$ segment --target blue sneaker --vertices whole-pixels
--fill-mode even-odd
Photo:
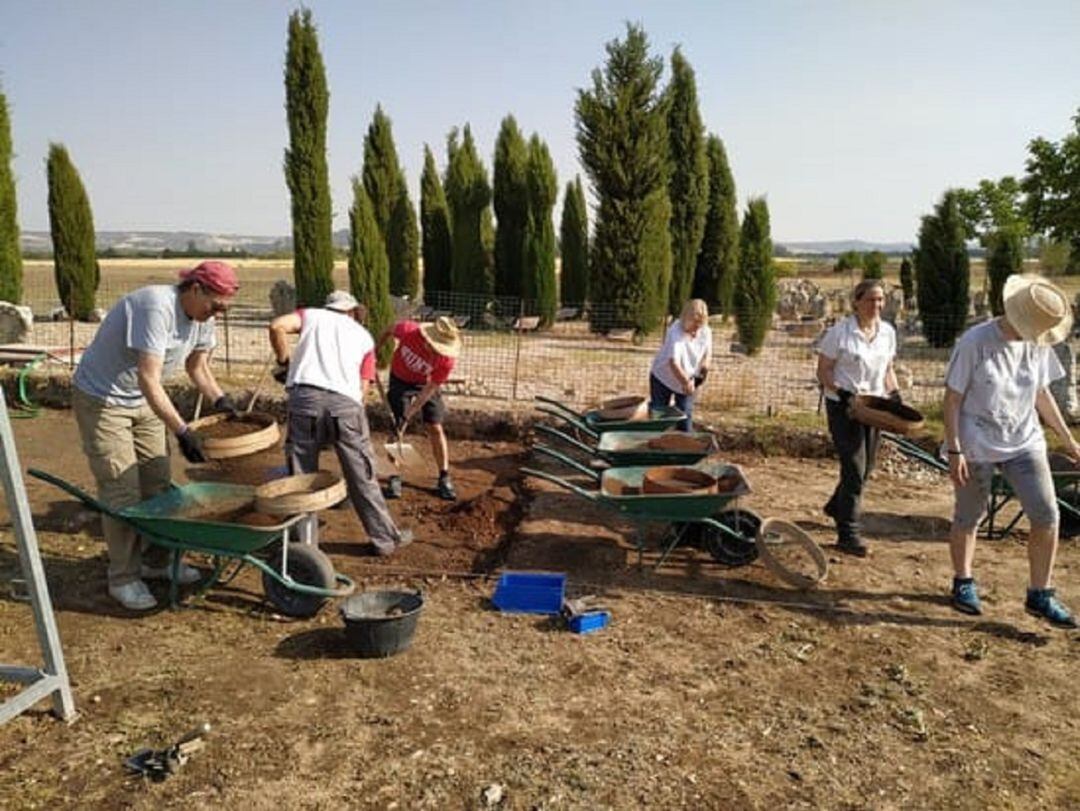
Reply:
[[[1070,611],[1056,598],[1054,588],[1038,589],[1028,588],[1025,606],[1027,613],[1045,619],[1055,626],[1065,628],[1077,628],[1077,623]]]
[[[954,577],[952,591],[952,604],[955,609],[963,613],[974,615],[982,615],[981,602],[978,596],[976,585],[972,578],[958,578]]]

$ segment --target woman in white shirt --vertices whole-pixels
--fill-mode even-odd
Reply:
[[[672,403],[686,414],[686,419],[678,423],[679,430],[690,431],[694,399],[697,390],[705,381],[712,358],[712,337],[708,323],[708,311],[706,303],[699,298],[686,301],[679,319],[670,325],[665,335],[664,341],[650,368],[650,407],[655,408],[667,407]]]
[[[970,614],[983,613],[972,572],[977,528],[985,513],[995,468],[999,468],[1021,504],[1031,525],[1027,547],[1030,579],[1025,602],[1027,612],[1060,627],[1077,627],[1071,612],[1057,598],[1050,584],[1058,540],[1059,514],[1043,429],[1039,418],[1059,435],[1073,461],[1080,461],[1080,448],[1063,419],[1048,386],[1065,373],[1051,347],[1070,336],[1072,321],[1070,302],[1064,291],[1035,274],[1010,275],[1003,290],[1004,315],[970,328],[956,343],[946,377],[944,410],[945,446],[956,497],[950,541],[954,575],[951,604],[959,611]]]
[[[840,464],[840,479],[831,498],[823,509],[836,522],[839,550],[860,557],[865,557],[868,551],[860,535],[860,504],[866,480],[873,468],[880,436],[879,430],[855,421],[849,414],[851,399],[857,393],[899,398],[898,385],[893,366],[896,349],[896,340],[894,328],[880,318],[885,299],[883,286],[879,280],[868,279],[858,283],[853,292],[854,314],[841,320],[829,329],[817,349],[817,378],[825,393],[829,429]]]

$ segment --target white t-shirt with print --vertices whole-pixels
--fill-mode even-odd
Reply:
[[[677,319],[668,328],[662,346],[652,362],[650,372],[668,388],[681,393],[685,388],[670,368],[669,361],[673,359],[680,370],[689,378],[697,376],[712,344],[711,329],[704,323],[698,330],[695,336],[691,337],[683,328],[681,319]]]
[[[856,315],[849,315],[833,325],[825,334],[817,348],[817,353],[835,362],[833,373],[835,387],[856,393],[882,396],[886,394],[886,376],[890,362],[895,358],[897,348],[895,329],[888,323],[881,320],[873,339],[868,339],[859,327]],[[832,391],[825,395],[832,400],[839,399]]]
[[[1038,391],[1066,374],[1051,348],[1020,340],[1007,341],[996,319],[973,327],[963,334],[954,347],[946,377],[946,387],[963,396],[960,409],[958,430],[960,446],[969,462],[1002,462],[1029,450],[1044,451],[1047,443],[1034,405]]]

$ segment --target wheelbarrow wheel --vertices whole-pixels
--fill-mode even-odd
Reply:
[[[713,519],[729,530],[737,534],[737,538],[728,533],[708,525],[701,525],[699,543],[717,562],[727,566],[735,567],[748,565],[758,558],[758,551],[756,537],[764,520],[756,513],[747,509],[726,509],[714,515]]]
[[[296,583],[332,590],[335,585],[335,572],[330,559],[315,546],[292,541],[288,547],[288,574]],[[264,572],[262,576],[264,592],[270,603],[281,613],[293,617],[309,617],[315,615],[327,601],[326,597],[301,593],[289,588],[274,577]],[[279,542],[269,549],[267,563],[281,576],[281,547]]]

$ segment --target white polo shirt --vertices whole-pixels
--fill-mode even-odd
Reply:
[[[894,328],[887,322],[881,321],[873,339],[868,339],[860,329],[855,315],[850,315],[835,324],[828,330],[818,346],[817,353],[835,362],[834,369],[834,384],[838,388],[858,393],[882,396],[886,394],[886,374],[890,363],[896,355],[896,337]],[[839,398],[832,392],[827,392],[825,396],[834,401]]]

